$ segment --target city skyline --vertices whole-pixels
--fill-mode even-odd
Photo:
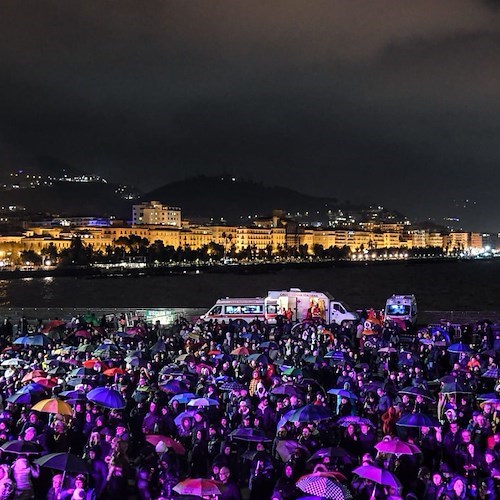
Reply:
[[[219,1],[216,7],[204,2],[165,2],[138,7],[136,3],[100,4],[37,2],[6,2],[0,25],[9,41],[0,50],[2,116],[0,120],[1,168],[7,168],[20,157],[43,154],[59,157],[78,169],[138,186],[145,191],[196,174],[228,173],[313,194],[387,206],[419,219],[458,217],[469,227],[499,227],[500,221],[496,191],[499,179],[500,83],[500,13],[495,2],[457,0],[439,3],[423,0],[409,5],[394,1],[368,2],[269,2],[245,5]]]

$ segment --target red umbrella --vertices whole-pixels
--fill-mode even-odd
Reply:
[[[85,368],[89,368],[94,369],[94,368],[96,364],[100,365],[102,369],[106,370],[108,369],[107,365],[100,360],[96,359],[91,359],[84,362],[83,361],[83,365]]]
[[[107,376],[112,377],[116,375],[123,375],[127,373],[127,371],[121,368],[117,367],[113,368],[111,368],[104,371],[103,374]]]
[[[22,382],[29,382],[33,380],[35,378],[44,378],[47,376],[47,372],[46,372],[42,370],[32,370],[34,371],[28,373],[22,378]]]
[[[52,388],[59,384],[58,383],[57,381],[58,380],[41,377],[36,377],[32,379],[32,381],[42,386],[48,388]]]
[[[229,354],[240,356],[246,356],[250,354],[250,352],[248,348],[244,347],[239,347],[235,349]]]
[[[66,322],[61,320],[53,320],[49,322],[44,326],[43,331],[45,333],[47,333],[54,329],[62,327],[66,325]]]
[[[92,334],[88,330],[84,330],[83,329],[76,331],[74,334],[76,337],[88,339],[90,340],[92,338]]]

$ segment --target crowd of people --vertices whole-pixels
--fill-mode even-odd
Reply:
[[[0,328],[0,388],[2,408],[0,415],[0,499],[157,499],[190,498],[284,500],[304,498],[421,499],[498,498],[500,473],[500,420],[499,375],[500,328],[487,321],[461,326],[447,322],[405,332],[406,325],[386,321],[373,311],[363,311],[361,323],[349,326],[323,325],[316,321],[297,323],[284,316],[271,325],[257,319],[251,322],[205,323],[178,319],[172,326],[146,325],[139,317],[128,327],[124,318],[83,316],[70,319],[32,322],[23,317],[15,327],[7,317]]]

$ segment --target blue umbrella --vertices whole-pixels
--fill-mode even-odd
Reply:
[[[37,402],[43,398],[46,392],[44,387],[38,384],[34,383],[30,383],[20,389],[15,393],[6,399],[6,401],[16,404],[33,404]]]
[[[477,399],[482,401],[491,399],[495,399],[499,397],[499,395],[495,392],[491,392],[493,393],[480,394],[482,395],[477,395]]]
[[[308,422],[324,420],[332,418],[333,416],[331,412],[328,408],[317,405],[309,404],[292,411],[294,413],[287,417],[288,421],[295,422]]]
[[[396,425],[406,427],[419,427],[417,428],[426,427],[440,427],[441,425],[437,418],[432,416],[421,413],[415,413],[411,414],[407,414],[401,417],[396,423]]]
[[[13,343],[17,345],[32,346],[36,346],[45,347],[49,345],[51,341],[48,337],[42,334],[31,336],[23,336],[16,339]]]
[[[87,397],[88,400],[91,401],[100,406],[111,409],[122,409],[126,407],[126,402],[122,395],[117,391],[113,389],[106,387],[98,387],[88,392]]]
[[[181,404],[186,404],[191,400],[197,397],[195,394],[191,393],[183,393],[175,395],[170,399],[169,404],[171,404],[175,401],[177,401]]]
[[[342,417],[337,421],[337,425],[342,427],[346,427],[350,425],[366,425],[370,427],[375,427],[374,425],[369,419],[358,416],[344,416],[346,417]]]
[[[473,349],[467,344],[461,342],[450,345],[447,349],[447,351],[453,353],[469,353],[473,352]]]
[[[357,400],[358,396],[350,391],[344,389],[336,388],[332,388],[327,391],[328,394],[330,394],[334,395],[338,397],[342,397],[350,399]]]
[[[198,410],[188,410],[181,413],[176,417],[175,416],[174,422],[177,426],[181,426],[182,422],[185,418],[192,419],[197,412],[198,414]]]

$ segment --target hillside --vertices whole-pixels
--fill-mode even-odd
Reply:
[[[268,215],[275,209],[282,209],[287,212],[294,213],[307,211],[311,213],[337,208],[339,204],[335,198],[320,198],[306,195],[284,187],[276,186],[265,186],[264,184],[246,180],[234,180],[229,176],[220,176],[214,177],[201,176],[193,178],[174,182],[147,193],[142,197],[144,201],[157,200],[165,204],[182,207],[183,217],[210,217],[216,220],[223,218],[230,222],[241,222],[241,217]]]
[[[39,187],[32,189],[2,190],[0,194],[2,200],[2,204],[24,206],[29,213],[48,213],[63,216],[108,216],[113,215],[119,218],[130,218],[132,202],[121,199],[115,192],[117,185],[100,183],[75,183],[61,182],[49,187]]]

